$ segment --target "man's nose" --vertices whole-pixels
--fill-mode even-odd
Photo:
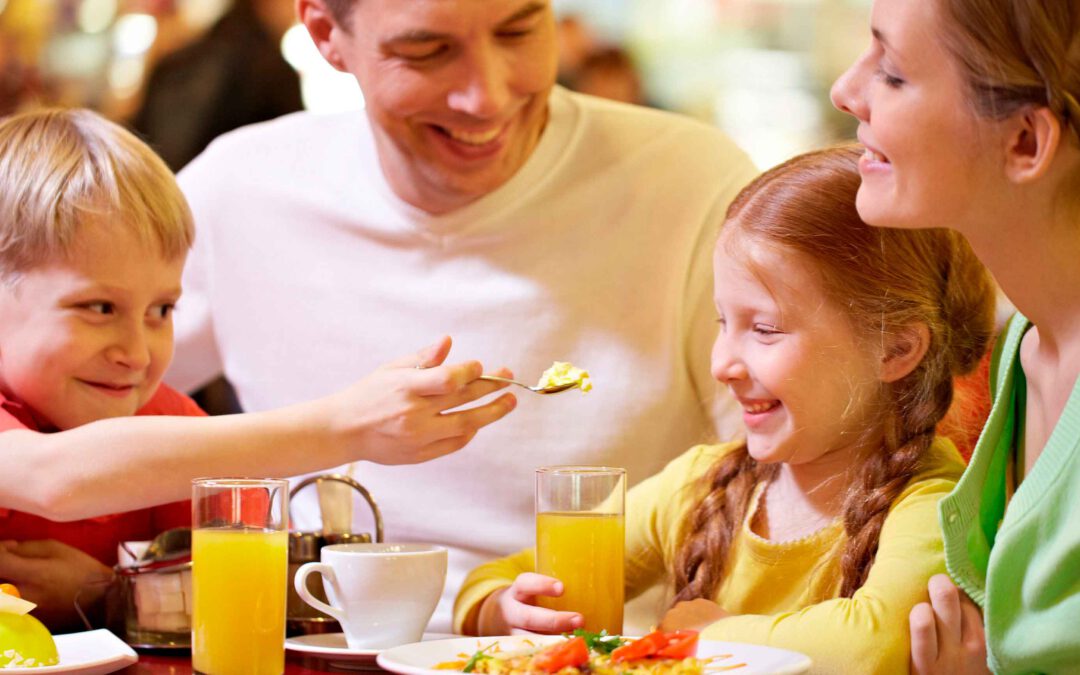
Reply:
[[[459,81],[451,90],[448,96],[448,104],[451,109],[479,118],[492,118],[497,116],[504,110],[510,99],[510,88],[509,83],[510,69],[494,48],[484,47],[467,57],[464,63]]]

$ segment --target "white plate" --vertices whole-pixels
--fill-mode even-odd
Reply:
[[[362,668],[368,667],[375,668],[376,657],[385,650],[381,649],[349,649],[343,632],[334,633],[316,634],[292,637],[285,640],[285,648],[291,651],[329,660],[332,664],[337,664],[343,667]],[[441,640],[456,637],[450,634],[436,633],[425,633],[421,640]]]
[[[53,666],[26,668],[5,668],[0,670],[5,675],[17,674],[34,675],[45,675],[51,673],[59,673],[85,675],[102,675],[110,673],[135,663],[138,658],[134,650],[106,629],[96,630],[55,636],[59,659],[58,665]]]
[[[378,665],[387,670],[404,675],[445,675],[453,671],[434,670],[434,666],[441,662],[460,660],[462,654],[468,655],[497,642],[501,651],[510,652],[553,643],[562,640],[562,636],[507,636],[482,638],[462,638],[410,644],[386,650],[377,656]],[[792,675],[808,671],[812,664],[810,658],[800,653],[769,647],[739,643],[701,640],[698,646],[698,657],[718,657],[713,663],[716,667],[746,665],[721,672],[742,675],[765,673]]]

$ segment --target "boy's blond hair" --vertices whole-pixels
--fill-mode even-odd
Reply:
[[[76,232],[86,221],[111,223],[129,229],[148,245],[153,245],[168,260],[189,250],[194,238],[193,217],[169,167],[144,143],[123,128],[90,111],[77,109],[39,109],[0,119],[0,280],[15,281],[23,271],[70,254]]]

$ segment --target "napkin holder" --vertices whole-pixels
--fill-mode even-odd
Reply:
[[[341,628],[337,621],[312,607],[302,600],[295,591],[293,580],[299,567],[307,562],[319,562],[322,546],[334,544],[357,543],[370,543],[372,539],[370,533],[333,533],[322,531],[289,531],[288,577],[286,620],[286,636],[292,636],[321,633],[340,632]],[[368,490],[353,478],[340,474],[322,474],[309,477],[295,485],[290,492],[290,501],[302,489],[311,485],[326,482],[337,482],[348,486],[365,500],[373,514],[375,529],[375,543],[383,542],[383,522],[380,510]],[[311,575],[308,579],[308,589],[312,595],[326,602],[326,596],[318,575]]]

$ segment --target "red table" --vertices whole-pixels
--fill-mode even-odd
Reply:
[[[121,675],[190,675],[193,673],[190,655],[164,655],[140,653],[138,663],[118,671]],[[369,668],[362,670],[340,668],[322,659],[310,657],[304,657],[286,651],[286,661],[284,675],[324,675],[328,673],[361,673],[374,674],[387,672],[376,668]]]

